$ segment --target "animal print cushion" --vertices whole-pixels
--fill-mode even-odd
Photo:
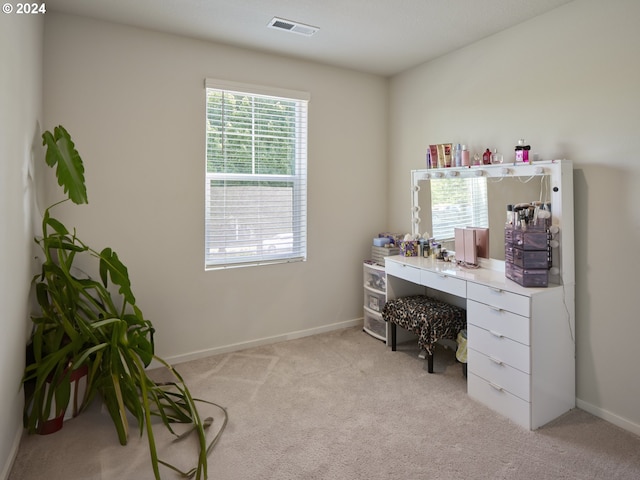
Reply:
[[[466,311],[459,307],[422,295],[416,295],[389,300],[385,305],[382,314],[384,320],[391,322],[418,335],[418,345],[432,355],[432,347],[439,339],[450,339],[455,341],[459,332],[466,328]]]

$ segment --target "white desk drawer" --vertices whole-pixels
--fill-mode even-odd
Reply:
[[[470,372],[468,376],[468,392],[469,396],[479,401],[498,413],[504,415],[525,428],[531,429],[530,403],[525,401],[497,386],[493,386],[478,376]]]
[[[487,356],[470,348],[467,351],[467,359],[468,371],[482,378],[493,385],[503,388],[509,392],[526,401],[530,402],[530,375],[513,368],[501,361],[491,356]]]
[[[530,297],[521,295],[484,285],[472,282],[468,282],[467,289],[467,298],[489,305],[509,311],[526,317],[530,317]]]
[[[420,283],[425,286],[461,297],[467,297],[467,281],[443,274],[424,270],[421,272]]]
[[[503,362],[527,374],[531,373],[530,368],[530,347],[503,336],[498,333],[483,329],[472,324],[467,324],[468,348],[472,348],[486,355]]]
[[[385,270],[387,274],[409,281],[413,283],[420,284],[420,269],[418,268],[403,264],[392,261],[387,261],[385,265]]]
[[[486,330],[496,332],[506,337],[510,338],[526,345],[530,345],[530,331],[529,318],[512,313],[508,311],[471,300],[467,300],[467,322],[480,327]]]

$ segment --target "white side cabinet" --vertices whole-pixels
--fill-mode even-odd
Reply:
[[[364,331],[376,338],[386,342],[388,337],[387,334],[387,326],[382,317],[382,312],[386,299],[386,278],[385,267],[366,260],[363,264],[364,296]]]

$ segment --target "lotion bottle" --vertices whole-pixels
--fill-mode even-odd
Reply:
[[[470,166],[470,159],[469,152],[466,145],[462,145],[461,148],[461,165],[464,166]]]

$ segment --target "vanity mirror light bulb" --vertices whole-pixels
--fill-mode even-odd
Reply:
[[[420,191],[420,186],[418,185],[414,185],[413,187],[413,191],[417,192]]]
[[[484,170],[477,170],[474,172],[477,177],[485,176],[483,175],[485,174]]]
[[[441,172],[434,172],[434,178],[441,178],[443,177],[443,173]]]
[[[501,173],[504,175],[506,175],[510,174],[510,169],[505,167],[501,169]]]
[[[535,170],[535,174],[544,174],[544,168],[542,167],[536,167]]]
[[[559,227],[557,225],[553,225],[549,227],[549,231],[550,233],[555,235],[556,234],[559,232]]]
[[[558,267],[553,267],[549,269],[549,273],[552,275],[559,275],[560,271]]]
[[[455,177],[459,175],[459,172],[457,171],[451,171],[447,173],[447,176],[450,177]]]
[[[416,216],[413,221],[415,224],[419,224],[421,221],[421,219],[420,218]]]
[[[421,209],[422,208],[418,205],[417,204],[414,208],[415,213],[416,212],[419,212]]]
[[[557,248],[559,247],[559,243],[558,241],[554,239],[549,242],[550,247],[553,248]]]

